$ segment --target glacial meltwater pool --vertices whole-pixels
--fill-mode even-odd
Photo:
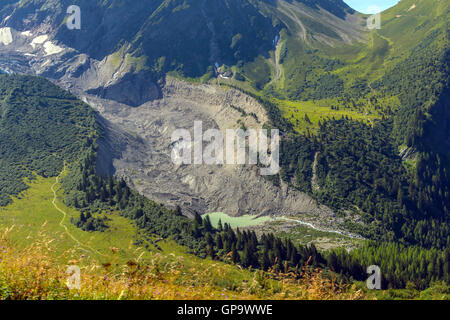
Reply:
[[[257,218],[252,215],[246,215],[238,217],[233,217],[221,212],[217,212],[215,213],[207,214],[202,217],[209,216],[211,222],[214,227],[217,227],[220,219],[223,225],[226,223],[230,225],[233,228],[238,228],[236,227],[242,228],[250,226],[258,225],[264,223],[268,221],[274,221],[274,219],[270,217],[266,216]]]

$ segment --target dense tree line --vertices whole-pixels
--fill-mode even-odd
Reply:
[[[448,248],[450,244],[450,153],[450,116],[448,112],[448,100],[450,102],[448,32],[437,29],[429,34],[408,56],[370,86],[378,93],[370,96],[370,104],[378,104],[378,96],[397,96],[400,101],[401,107],[384,108],[381,112],[390,118],[374,121],[370,125],[345,119],[331,119],[321,122],[316,136],[301,136],[282,140],[282,178],[303,191],[308,192],[337,211],[352,211],[361,216],[365,226],[353,224],[347,225],[355,231],[375,240],[396,241],[406,244],[420,245],[426,248]],[[357,79],[338,101],[353,104],[352,108],[359,108],[355,102],[367,96],[370,87],[364,79]],[[316,167],[318,190],[312,190],[313,160],[316,153],[318,162]],[[399,150],[409,147],[411,154],[407,162],[399,156]]]
[[[374,243],[370,242],[365,244],[361,247],[349,253],[345,249],[331,251],[327,257],[327,265],[334,271],[341,274],[351,274],[354,279],[363,281],[368,278],[366,271],[368,266],[375,265],[379,266],[381,271],[382,283],[382,288],[400,288],[411,287],[422,290],[430,286],[430,284],[437,281],[441,281],[449,285],[450,283],[450,249],[446,248],[445,250],[431,249],[426,250],[417,246],[410,246],[406,247],[397,243]]]
[[[445,165],[446,158],[434,153],[419,154],[413,174],[406,169],[396,147],[391,138],[392,122],[388,120],[375,122],[373,126],[344,119],[321,122],[318,135],[313,137],[299,136],[282,144],[281,178],[303,191],[313,194],[317,199],[338,211],[351,210],[361,216],[365,226],[353,224],[348,226],[372,240],[399,241],[405,244],[419,245],[428,248],[444,248],[450,246],[449,220],[448,171]],[[311,183],[313,172],[314,153],[317,153],[316,173],[319,190],[312,190]]]
[[[426,119],[425,114],[433,112],[434,106],[441,96],[448,94],[449,76],[449,58],[448,30],[444,31],[437,29],[430,33],[417,47],[413,48],[408,58],[398,64],[379,80],[372,84],[373,88],[385,94],[398,96],[402,106],[395,115],[393,136],[399,145],[406,144],[409,146],[424,147],[423,132]],[[448,100],[441,102],[448,104]],[[440,129],[436,126],[435,131]]]
[[[93,215],[89,212],[85,212],[87,213],[81,212],[79,218],[76,219],[72,218],[71,221],[74,225],[81,229],[85,231],[91,232],[92,231],[101,231],[99,232],[105,231],[108,227],[107,222],[107,218],[105,217],[99,217],[91,216]]]
[[[311,180],[313,176],[313,164],[316,150],[318,149],[318,143],[315,137],[300,135],[295,135],[293,136],[287,137],[282,141],[280,151],[280,175],[283,180],[291,184],[302,191],[308,193],[312,193]]]

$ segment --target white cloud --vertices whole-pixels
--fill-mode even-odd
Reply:
[[[372,5],[370,6],[366,9],[366,13],[369,14],[374,14],[379,13],[383,10],[381,8],[375,5]]]

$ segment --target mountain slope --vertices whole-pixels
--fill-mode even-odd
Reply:
[[[341,1],[313,1],[291,2],[235,0],[194,1],[190,0],[130,1],[117,0],[101,1],[79,1],[33,0],[4,7],[0,14],[4,17],[8,17],[6,24],[20,31],[31,30],[51,31],[56,40],[93,58],[100,60],[114,53],[120,54],[119,59],[124,59],[128,55],[133,58],[135,71],[150,70],[154,73],[173,71],[177,71],[186,76],[197,77],[209,72],[214,63],[233,65],[250,62],[260,55],[267,56],[273,45],[273,40],[283,27],[295,32],[299,21],[296,15],[302,12],[309,33],[327,37],[331,34],[334,41],[346,39],[351,39],[354,26],[344,20],[348,14],[355,13]],[[65,10],[71,4],[79,5],[83,14],[83,28],[78,31],[68,30],[63,22],[66,15]],[[331,28],[320,21],[327,17],[333,17]],[[345,30],[334,25],[346,25]]]
[[[449,5],[442,2],[435,6],[429,1],[423,1],[413,6],[413,1],[402,1],[401,5],[392,8],[382,15],[384,23],[381,29],[370,33],[371,43],[366,47],[359,44],[331,49],[327,55],[342,59],[342,64],[331,70],[330,75],[341,80],[339,85],[332,84],[332,89],[340,88],[334,99],[330,99],[330,91],[323,97],[299,96],[302,100],[323,99],[319,103],[312,101],[306,102],[321,105],[333,104],[333,109],[343,113],[343,119],[316,118],[314,123],[300,122],[292,115],[291,120],[299,129],[305,125],[311,129],[318,126],[319,142],[312,141],[313,146],[320,151],[317,169],[320,190],[314,193],[334,209],[345,208],[362,217],[370,231],[366,235],[371,238],[379,237],[385,240],[398,240],[430,247],[449,247],[450,165],[448,136],[449,128],[449,40],[448,25]],[[376,115],[376,119],[367,118],[367,125],[362,125],[354,122],[346,111],[356,111],[367,116]],[[291,165],[286,167],[288,180],[293,176],[299,181],[311,174],[311,169],[298,166],[297,174],[291,175]],[[309,150],[300,157],[305,162],[315,158]],[[296,183],[304,190],[312,192],[310,184]],[[301,108],[295,108],[300,117],[305,117]],[[406,25],[410,29],[405,37]]]
[[[57,39],[66,45],[85,53],[96,59],[101,60],[125,46],[125,54],[144,60],[145,67],[157,71],[179,70],[190,76],[203,75],[214,62],[224,60],[235,63],[239,60],[254,57],[260,52],[268,51],[277,29],[269,18],[264,17],[258,10],[257,6],[248,1],[184,1],[179,0],[151,1],[77,1],[83,12],[83,28],[77,32],[71,32],[62,24],[65,14],[65,9],[73,2],[49,0],[45,1],[30,1],[15,8],[8,24],[19,30],[38,28],[48,23]],[[40,11],[28,23],[24,23],[21,18],[36,10]],[[99,23],[98,16],[104,17]]]
[[[0,204],[4,205],[10,201],[9,195],[16,195],[26,187],[21,178],[32,177],[32,171],[42,176],[57,176],[62,169],[63,161],[74,161],[85,149],[89,148],[99,134],[94,112],[70,94],[57,87],[45,79],[23,76],[0,75],[0,134],[1,174],[0,185],[1,191]]]

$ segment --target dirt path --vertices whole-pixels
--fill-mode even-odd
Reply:
[[[70,233],[66,225],[64,225],[64,222],[67,216],[67,213],[58,207],[56,203],[57,199],[57,194],[55,188],[59,183],[59,179],[61,175],[65,172],[66,168],[66,166],[64,163],[64,168],[60,175],[56,177],[56,181],[55,182],[51,187],[51,192],[52,190],[54,196],[52,202],[52,203],[56,210],[63,214],[63,218],[59,224],[62,228],[64,228],[67,235],[75,242],[79,245],[81,249],[87,252],[91,251],[92,252],[102,256],[106,256],[96,250],[88,246],[83,244]]]
[[[270,59],[271,66],[272,64],[275,70],[275,75],[270,82],[270,84],[280,79],[282,74],[282,71],[280,63],[280,59],[282,44],[281,40],[279,40],[277,44],[276,49],[274,53],[274,57],[273,61],[271,60]]]
[[[318,183],[317,171],[318,157],[320,154],[320,152],[316,152],[315,154],[313,166],[312,171],[313,169],[313,175],[311,181],[311,186],[314,192],[315,191],[320,190],[320,187]]]
[[[283,44],[281,40],[279,40],[276,47],[275,55],[274,60],[275,58],[276,79],[276,80],[280,79],[281,75],[282,75],[282,71],[280,63],[280,59],[281,51]]]
[[[298,17],[294,10],[287,5],[286,3],[280,1],[280,5],[279,10],[285,15],[290,18],[300,27],[301,31],[299,34],[300,38],[307,43],[308,43],[307,39],[307,35],[306,28]]]

